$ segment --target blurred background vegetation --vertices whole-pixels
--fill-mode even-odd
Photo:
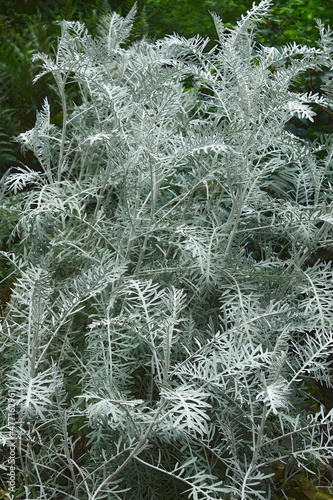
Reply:
[[[33,167],[35,162],[32,156],[23,158],[18,147],[12,138],[34,126],[36,110],[40,108],[43,99],[47,94],[52,105],[52,119],[54,123],[61,122],[60,109],[53,87],[53,82],[45,77],[33,85],[32,81],[38,70],[37,63],[32,63],[31,56],[38,51],[50,52],[56,44],[60,29],[56,21],[63,20],[78,20],[85,23],[90,32],[94,33],[98,19],[111,9],[125,16],[134,4],[134,0],[2,0],[0,7],[0,175],[11,165],[21,161]],[[138,11],[132,37],[133,41],[145,35],[155,39],[174,32],[190,38],[198,33],[210,37],[212,46],[217,35],[209,11],[215,11],[227,25],[232,25],[252,6],[252,0],[235,1],[230,0],[137,0]],[[319,18],[326,24],[332,24],[333,16],[333,0],[275,0],[272,15],[261,28],[261,43],[273,46],[295,41],[296,43],[314,45],[318,37],[315,19]],[[318,116],[313,125],[295,119],[290,125],[292,131],[305,138],[333,132],[333,120],[332,111],[324,109],[317,109]],[[297,85],[297,91],[317,91],[323,82],[329,75],[309,73]]]

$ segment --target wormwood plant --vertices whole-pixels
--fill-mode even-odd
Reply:
[[[322,95],[297,94],[289,88],[308,68],[319,70],[332,68],[333,33],[318,21],[320,40],[316,49],[294,44],[279,48],[267,48],[254,41],[258,24],[269,15],[271,1],[264,0],[243,16],[232,31],[213,13],[218,39],[213,50],[205,51],[208,40],[198,36],[188,40],[174,34],[154,43],[144,39],[126,47],[136,9],[124,19],[114,13],[101,19],[98,36],[92,38],[80,22],[62,22],[56,55],[36,54],[42,69],[37,79],[52,73],[62,106],[62,127],[50,123],[50,105],[46,97],[33,129],[19,136],[21,146],[34,152],[41,170],[16,167],[3,178],[1,204],[3,256],[12,275],[12,294],[1,321],[1,438],[4,449],[2,489],[12,492],[5,484],[9,441],[6,398],[14,392],[16,404],[15,437],[17,464],[16,488],[12,498],[67,499],[278,499],[287,498],[289,480],[302,468],[319,489],[333,485],[328,461],[332,456],[332,411],[320,404],[320,389],[331,385],[330,375],[333,345],[332,270],[329,256],[332,242],[332,136],[311,144],[288,132],[286,125],[293,116],[312,121],[314,103],[331,107],[333,90],[329,81]],[[71,101],[70,95],[80,95],[80,100]],[[279,469],[283,479],[274,476]]]

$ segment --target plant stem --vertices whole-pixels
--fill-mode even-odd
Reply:
[[[67,122],[67,105],[65,95],[65,90],[67,75],[62,78],[61,83],[56,79],[58,86],[60,94],[63,114],[62,129],[62,134],[60,148],[58,166],[58,175],[57,179],[59,183],[61,180],[63,164],[64,150],[66,138]]]
[[[145,433],[139,441],[133,450],[124,462],[111,474],[105,479],[95,491],[90,500],[95,500],[100,492],[103,491],[106,486],[113,481],[118,474],[142,451],[146,444],[146,442],[151,432],[157,421],[158,416],[166,404],[167,403],[162,397],[159,403],[159,406],[153,419]]]
[[[248,495],[246,494],[246,490],[247,482],[252,472],[256,465],[259,455],[259,451],[262,445],[263,438],[268,409],[267,406],[267,401],[264,404],[263,410],[260,427],[258,431],[257,441],[254,448],[253,452],[252,459],[245,474],[242,486],[241,495],[241,500],[248,500]]]

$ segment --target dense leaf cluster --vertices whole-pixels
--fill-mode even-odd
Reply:
[[[99,18],[112,10],[125,17],[134,5],[134,0],[30,0],[29,2],[2,0],[0,9],[0,176],[14,161],[14,157],[32,167],[36,166],[33,156],[23,159],[19,150],[11,138],[32,127],[35,119],[35,109],[39,109],[45,96],[49,96],[53,103],[51,121],[58,124],[61,119],[61,109],[53,92],[52,79],[43,79],[33,86],[32,81],[38,70],[37,64],[31,62],[32,54],[39,51],[49,53],[56,44],[59,31],[56,21],[64,19],[70,21],[76,20],[85,24],[91,34],[95,34]],[[210,37],[209,48],[213,46],[216,35],[210,16],[210,10],[216,12],[230,28],[253,3],[249,0],[242,2],[214,0],[197,1],[197,0],[168,1],[162,0],[139,0],[136,18],[130,36],[130,40],[139,39],[143,36],[158,38],[176,32],[189,38],[197,34]],[[333,23],[333,9],[330,0],[276,0],[272,6],[272,15],[264,19],[257,36],[258,41],[266,45],[275,46],[296,41],[298,43],[313,44],[317,36],[314,19],[319,18],[328,25]],[[309,126],[304,121],[295,119],[290,125],[294,133],[312,138],[324,132],[331,133],[333,129],[330,109],[318,107],[315,122]],[[309,69],[295,85],[300,92],[310,91],[317,92],[327,77],[325,73]]]

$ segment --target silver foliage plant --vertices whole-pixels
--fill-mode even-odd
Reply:
[[[144,39],[130,45],[126,42],[136,13],[134,8],[124,20],[114,12],[101,20],[98,35],[92,38],[81,23],[63,21],[55,55],[37,54],[42,75],[52,73],[62,107],[62,127],[50,123],[50,104],[46,97],[33,129],[18,136],[23,148],[31,150],[39,161],[40,171],[16,167],[3,178],[1,206],[3,236],[16,252],[4,252],[14,276],[12,295],[1,321],[1,393],[4,402],[9,390],[16,395],[16,427],[17,467],[20,472],[15,498],[65,499],[271,499],[277,485],[274,475],[277,469],[285,471],[280,497],[289,478],[301,468],[321,486],[333,485],[327,461],[332,457],[332,413],[317,401],[318,387],[332,386],[330,376],[333,349],[332,270],[329,262],[309,258],[332,244],[332,137],[313,143],[293,135],[286,126],[293,116],[312,121],[317,106],[333,107],[330,79],[322,95],[292,92],[291,85],[308,69],[329,71],[332,67],[333,33],[318,22],[320,40],[316,49],[292,44],[279,48],[263,46],[255,41],[259,23],[269,15],[270,0],[261,1],[230,29],[213,13],[218,39],[215,48],[206,50],[208,40],[197,36],[188,40],[176,34],[154,42]],[[2,444],[8,443],[6,404],[2,404]]]

